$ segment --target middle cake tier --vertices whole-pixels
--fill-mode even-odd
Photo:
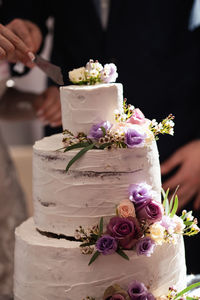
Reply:
[[[73,236],[75,231],[80,225],[86,227],[97,225],[101,217],[104,217],[105,223],[107,219],[115,215],[116,207],[121,201],[128,198],[128,188],[132,184],[146,183],[151,186],[155,194],[154,199],[160,202],[161,180],[159,159],[156,142],[154,141],[147,145],[130,149],[91,150],[74,163],[68,172],[66,172],[66,166],[69,162],[79,150],[73,150],[64,153],[63,150],[57,150],[63,147],[61,134],[57,134],[43,139],[39,141],[34,145],[33,168],[33,186],[34,216],[36,227],[43,231],[69,236]]]

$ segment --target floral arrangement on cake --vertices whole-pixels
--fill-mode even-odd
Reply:
[[[69,72],[69,78],[72,83],[78,85],[92,85],[100,83],[108,83],[115,82],[118,75],[116,66],[112,63],[108,64],[105,64],[103,67],[97,60],[95,61],[91,59],[88,62],[85,67],[81,67],[73,70]]]
[[[200,282],[191,285],[179,292],[173,287],[170,287],[169,290],[168,295],[164,295],[156,298],[153,294],[149,292],[148,288],[142,283],[136,280],[133,280],[129,285],[127,289],[123,289],[122,287],[117,284],[108,287],[105,291],[103,295],[102,300],[185,300],[200,299],[200,297],[196,296],[189,296],[187,295],[191,290],[200,286]],[[86,298],[82,300],[95,300],[95,298],[93,297],[86,297]]]
[[[150,143],[155,139],[158,139],[158,134],[168,134],[173,135],[174,131],[173,129],[174,125],[173,119],[175,117],[171,114],[161,122],[157,123],[155,119],[151,121],[145,118],[144,114],[140,110],[131,105],[127,105],[126,101],[128,100],[124,99],[123,108],[123,112],[115,111],[116,124],[112,124],[107,121],[102,121],[99,123],[95,124],[91,127],[90,132],[88,136],[84,133],[80,132],[76,137],[70,131],[66,130],[62,133],[64,134],[63,142],[65,146],[59,150],[64,149],[64,152],[74,149],[82,148],[81,149],[68,164],[65,171],[68,171],[72,164],[89,150],[94,149],[101,150],[105,149],[120,148],[130,148],[141,147]]]
[[[148,257],[152,255],[156,246],[159,246],[165,243],[176,243],[177,239],[179,235],[186,235],[191,236],[197,234],[200,230],[197,224],[197,220],[192,216],[192,212],[183,211],[179,218],[176,214],[178,206],[178,198],[176,194],[172,196],[171,201],[168,200],[169,188],[166,193],[162,190],[163,198],[163,202],[161,203],[155,200],[155,195],[150,185],[143,183],[130,185],[127,199],[122,200],[116,208],[116,215],[109,220],[105,230],[104,231],[103,218],[100,219],[99,225],[92,228],[85,229],[80,226],[75,233],[75,238],[81,242],[80,248],[83,254],[93,254],[89,262],[89,265],[95,261],[100,254],[105,256],[117,253],[125,259],[129,260],[128,253],[123,250],[131,250],[136,251],[137,255],[144,255]]]

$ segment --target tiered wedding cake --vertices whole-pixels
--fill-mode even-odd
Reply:
[[[92,299],[98,300],[103,299],[103,294],[107,287],[117,284],[126,290],[132,280],[136,280],[144,283],[150,292],[156,297],[167,294],[169,286],[175,285],[178,289],[184,288],[186,276],[184,246],[182,237],[175,229],[175,225],[180,227],[181,222],[176,223],[173,211],[171,217],[174,221],[171,226],[165,226],[163,221],[164,210],[161,206],[161,185],[160,168],[157,148],[153,132],[149,128],[149,121],[145,119],[141,112],[131,107],[127,108],[128,113],[132,112],[130,116],[126,117],[123,111],[123,102],[122,85],[113,83],[101,83],[94,85],[77,85],[61,87],[61,95],[63,127],[68,129],[63,143],[61,134],[45,138],[37,142],[34,146],[33,169],[34,222],[31,218],[22,224],[16,231],[16,236],[14,288],[15,300],[73,300]],[[134,233],[123,239],[123,232],[120,237],[115,232],[117,224],[110,226],[113,221],[124,221],[128,222],[125,227],[130,225]],[[148,207],[150,216],[146,223],[143,217],[144,207],[150,200],[152,207]],[[140,253],[141,242],[145,238],[152,242],[142,248],[144,253]],[[82,150],[89,146],[86,152],[72,163],[72,159]],[[110,293],[106,299],[134,299],[132,298],[112,298]],[[82,254],[79,246],[87,241],[81,251],[89,254]],[[97,241],[91,243],[91,232]],[[79,150],[72,146],[83,143]],[[103,75],[108,78],[108,66]],[[103,238],[107,238],[109,242],[104,242],[100,245]],[[95,261],[88,266],[91,256]],[[83,131],[89,138],[79,134]],[[137,199],[142,202],[137,206]],[[104,228],[102,232],[102,222],[104,222]],[[76,229],[76,239],[73,237]],[[87,237],[83,239],[84,231]],[[122,224],[121,231],[125,229]]]

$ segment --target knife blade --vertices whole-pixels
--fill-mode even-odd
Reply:
[[[35,55],[35,59],[33,61],[44,73],[56,83],[60,85],[64,85],[63,77],[62,72],[60,67],[51,63],[47,60],[38,55]]]

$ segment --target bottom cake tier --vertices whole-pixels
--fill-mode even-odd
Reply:
[[[167,294],[169,287],[173,285],[179,290],[185,287],[186,283],[186,274],[184,244],[181,236],[175,244],[166,244],[157,247],[151,257],[139,256],[133,251],[127,251],[130,260],[128,261],[122,258],[117,254],[105,256],[101,255],[92,265],[88,266],[90,255],[85,255],[81,254],[78,242],[64,239],[50,238],[39,233],[36,229],[32,217],[16,229],[15,263],[14,288],[15,300],[82,300],[88,296],[95,297],[95,300],[101,300],[104,292],[107,287],[112,284],[117,283],[125,289],[131,281],[135,279],[144,283],[154,295],[156,297]]]

